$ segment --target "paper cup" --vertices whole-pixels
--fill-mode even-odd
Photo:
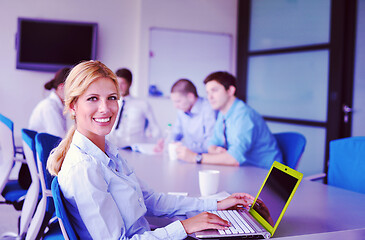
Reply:
[[[203,170],[199,171],[199,184],[201,196],[208,196],[217,193],[219,184],[219,178],[220,172],[217,170]]]

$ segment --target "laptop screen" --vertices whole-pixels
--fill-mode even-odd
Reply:
[[[268,177],[266,182],[261,191],[253,208],[263,218],[273,227],[274,227],[284,208],[286,204],[298,181],[298,179],[274,167]]]

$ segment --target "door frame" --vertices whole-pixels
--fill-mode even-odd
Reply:
[[[247,100],[247,94],[248,60],[250,56],[296,52],[319,50],[325,49],[329,51],[329,74],[327,110],[327,122],[292,119],[270,116],[263,116],[265,120],[276,122],[318,127],[322,127],[326,129],[325,158],[323,161],[325,174],[328,170],[329,146],[329,142],[335,139],[347,137],[351,136],[351,113],[349,114],[347,123],[344,122],[344,117],[343,106],[346,105],[352,108],[353,94],[354,70],[355,53],[356,31],[357,7],[357,0],[331,0],[330,38],[328,44],[319,44],[259,51],[249,51],[249,41],[251,10],[251,0],[240,0],[238,3],[238,20],[237,43],[237,97],[245,101]]]

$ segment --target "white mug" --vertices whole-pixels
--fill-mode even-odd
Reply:
[[[203,170],[199,171],[199,184],[201,196],[208,196],[217,193],[219,184],[219,178],[220,172],[217,170]]]

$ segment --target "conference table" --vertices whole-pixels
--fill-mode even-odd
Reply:
[[[279,239],[365,239],[365,195],[316,182],[306,180],[302,180],[273,237]],[[240,192],[245,192],[255,196],[266,176],[268,170],[251,166],[243,166],[239,167],[215,165],[189,163],[179,160],[171,162],[166,154],[149,155],[125,150],[120,150],[121,156],[128,161],[133,168],[138,177],[145,182],[156,191],[167,193],[186,193],[190,196],[195,197],[200,197],[199,189],[198,176],[199,170],[211,169],[220,171],[220,179],[218,191],[225,191],[229,193]],[[166,221],[160,221],[166,224]]]

